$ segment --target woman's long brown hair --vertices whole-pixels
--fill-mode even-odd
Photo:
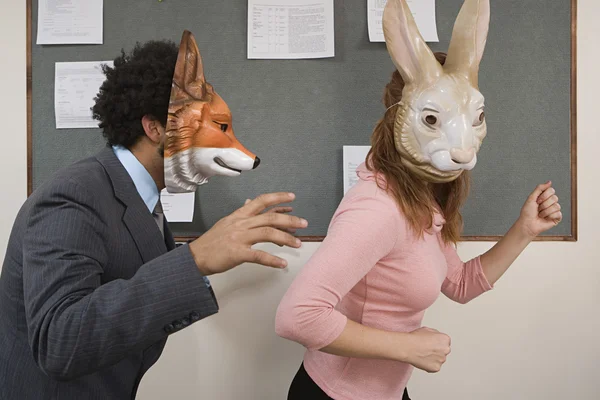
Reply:
[[[420,237],[433,223],[433,215],[436,210],[440,210],[447,222],[442,229],[443,240],[447,243],[455,243],[459,241],[463,226],[463,222],[460,210],[468,195],[470,186],[470,176],[468,171],[463,172],[456,180],[448,183],[429,183],[411,173],[402,163],[400,153],[396,150],[394,138],[394,124],[396,112],[396,108],[392,107],[376,125],[371,140],[371,149],[367,158],[367,167],[373,172],[381,174],[385,177],[385,190],[394,197],[413,231]],[[383,101],[387,109],[401,100],[404,83],[402,78],[398,71],[394,71],[391,80],[386,86]],[[445,53],[438,52],[434,54],[440,64],[444,64],[446,57]]]

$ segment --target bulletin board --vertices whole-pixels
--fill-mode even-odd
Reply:
[[[304,241],[321,241],[326,234],[329,222],[343,196],[342,145],[369,145],[372,130],[385,111],[381,100],[384,88],[394,69],[384,43],[370,43],[368,37],[366,0],[334,0],[335,58],[302,60],[248,60],[247,55],[247,0],[223,1],[146,0],[104,1],[104,37],[101,45],[36,45],[38,0],[27,0],[28,20],[27,60],[28,120],[28,188],[29,194],[61,168],[98,152],[105,145],[100,129],[56,129],[54,114],[54,70],[56,61],[107,61],[132,48],[135,43],[155,39],[168,39],[178,44],[184,29],[194,34],[202,55],[207,79],[227,102],[232,110],[234,129],[239,140],[262,159],[260,167],[235,178],[217,177],[197,190],[194,222],[170,224],[178,240],[191,240],[204,232],[218,220],[243,205],[245,200],[266,192],[295,191],[294,213],[308,219],[310,227],[299,233]],[[507,231],[518,216],[522,204],[537,184],[552,180],[563,207],[563,222],[536,240],[577,241],[576,79],[576,0],[503,0],[491,2],[490,30],[480,72],[480,89],[485,97],[488,134],[479,153],[470,196],[462,211],[465,222],[463,240],[494,241]],[[463,0],[437,0],[436,13],[439,42],[429,44],[433,51],[447,51],[453,25]]]

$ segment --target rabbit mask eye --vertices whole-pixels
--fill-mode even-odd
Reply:
[[[478,110],[476,119],[473,121],[473,125],[474,127],[478,127],[482,125],[485,121],[485,114],[483,109],[479,109],[481,110]]]
[[[421,122],[427,127],[431,129],[439,129],[441,126],[441,122],[440,113],[434,109],[428,108],[424,108],[421,112]]]

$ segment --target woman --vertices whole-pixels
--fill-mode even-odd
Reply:
[[[359,181],[345,196],[334,215],[326,238],[287,291],[277,311],[276,328],[278,335],[302,344],[307,348],[303,362],[290,388],[288,399],[385,400],[409,399],[406,386],[414,367],[430,372],[439,371],[450,351],[450,337],[435,330],[420,327],[425,310],[434,303],[440,292],[458,303],[466,303],[491,288],[534,237],[556,225],[562,218],[558,201],[550,182],[537,187],[525,202],[518,219],[504,237],[486,253],[465,263],[460,260],[454,247],[463,229],[460,209],[468,195],[469,169],[473,167],[475,154],[485,133],[485,124],[474,79],[478,61],[457,72],[458,59],[467,43],[451,42],[449,54],[433,53],[425,46],[403,1],[389,0],[384,15],[384,26],[388,48],[398,68],[386,88],[384,102],[388,109],[372,134],[372,147],[365,163],[358,168]],[[456,37],[468,38],[470,34],[481,35],[486,2],[475,0],[466,0],[455,27],[465,31]],[[473,107],[461,110],[452,117],[452,105],[431,111],[431,104],[441,104],[444,96],[454,91],[460,96],[452,101],[457,104],[466,96]],[[450,142],[458,128],[461,143],[473,143],[473,148],[454,149]],[[449,158],[429,156],[426,151],[440,153],[447,143]],[[479,13],[470,25],[460,18],[474,10]],[[433,84],[421,85],[417,80],[428,79],[428,75],[437,77]],[[412,39],[394,37],[394,31],[406,32]],[[436,88],[430,93],[418,92],[417,87]],[[474,121],[463,129],[456,123],[460,121]],[[408,25],[408,30],[392,25],[399,22]],[[403,53],[402,47],[412,46],[412,51]],[[451,88],[448,80],[460,86]]]

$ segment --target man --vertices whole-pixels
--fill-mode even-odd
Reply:
[[[262,195],[223,219],[197,240],[177,248],[161,211],[159,193],[165,187],[163,149],[168,104],[178,49],[172,42],[150,42],[116,58],[113,68],[104,69],[107,76],[93,110],[109,145],[97,155],[63,169],[30,196],[18,214],[9,241],[0,279],[0,399],[118,399],[135,398],[138,385],[144,374],[159,358],[168,336],[218,311],[218,305],[206,276],[224,272],[244,262],[253,262],[272,267],[285,267],[285,261],[270,254],[252,249],[252,245],[264,241],[298,248],[301,243],[287,231],[305,227],[306,221],[283,213],[263,211],[269,207],[293,201],[293,194],[281,193]]]

